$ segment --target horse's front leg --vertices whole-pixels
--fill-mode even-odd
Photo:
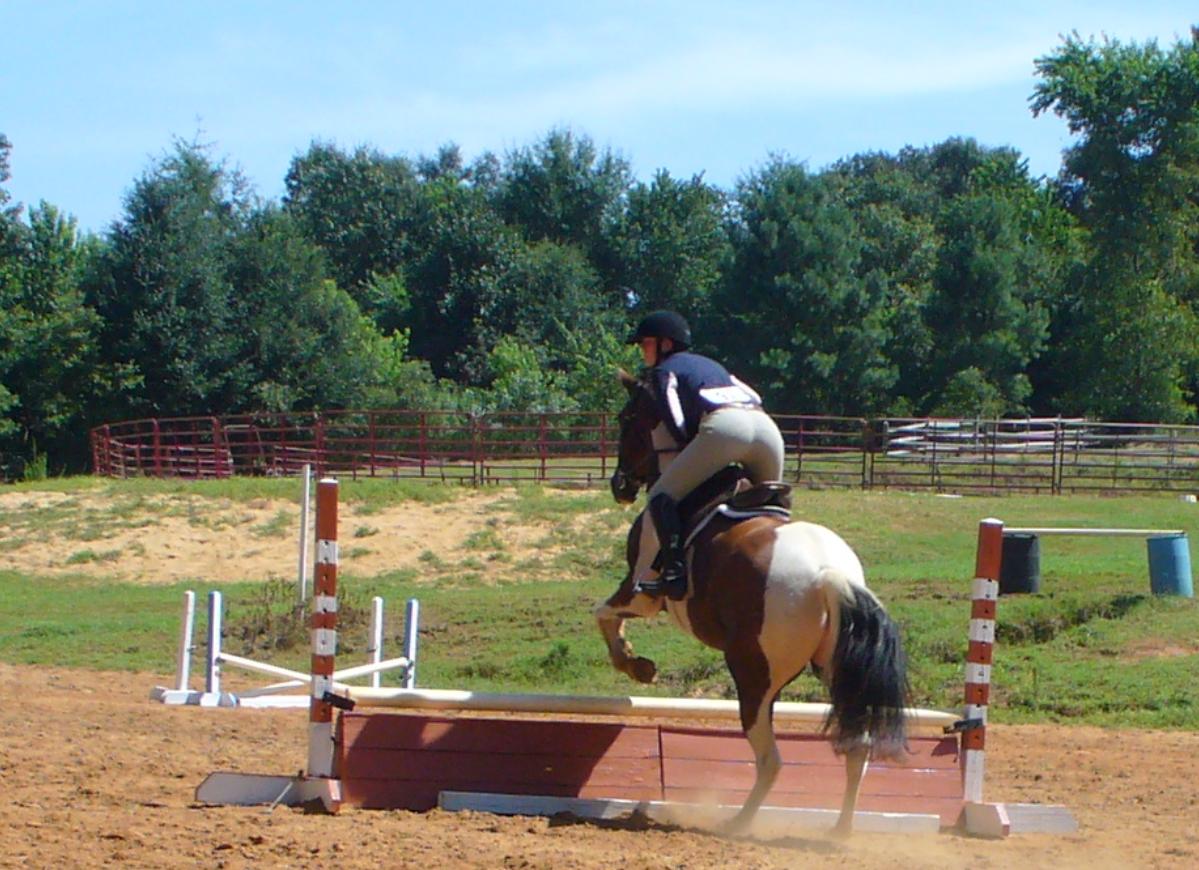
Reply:
[[[662,607],[661,601],[642,594],[633,594],[631,574],[616,592],[596,608],[594,613],[614,667],[639,683],[653,683],[656,679],[656,665],[651,659],[636,655],[631,645],[624,636],[624,625],[626,618],[649,617],[659,612]]]

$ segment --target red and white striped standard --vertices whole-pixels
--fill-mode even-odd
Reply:
[[[984,777],[985,737],[987,721],[1002,551],[1003,521],[989,518],[979,522],[975,577],[972,589],[972,607],[969,628],[969,644],[966,661],[964,720],[978,720],[979,725],[965,730],[962,735],[964,796],[967,803],[981,803]]]
[[[338,482],[334,479],[323,479],[318,482],[316,513],[316,546],[311,621],[311,696],[309,726],[309,752],[307,772],[308,777],[332,777],[334,756],[333,706],[324,700],[326,693],[332,692],[337,644],[338,498]]]

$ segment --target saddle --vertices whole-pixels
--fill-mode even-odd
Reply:
[[[696,535],[718,516],[737,522],[760,516],[771,516],[789,522],[791,511],[791,486],[780,481],[769,481],[754,485],[740,466],[729,466],[711,477],[685,498],[679,504],[679,514],[682,521],[685,546],[689,546]]]

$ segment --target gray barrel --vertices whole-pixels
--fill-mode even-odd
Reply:
[[[1017,594],[1038,593],[1040,589],[1040,562],[1039,539],[1036,534],[1004,532],[1002,540],[1002,558],[999,582],[999,594]]]

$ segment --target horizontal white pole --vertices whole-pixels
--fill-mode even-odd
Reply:
[[[255,661],[232,654],[221,652],[219,656],[219,662],[237,666],[247,670],[273,676],[282,677],[306,683],[311,679],[309,675],[290,669]]]
[[[311,676],[285,668],[255,661],[231,654],[222,652],[219,658],[221,662],[272,676],[290,677],[286,682],[277,683],[237,693],[239,697],[254,697],[276,693],[307,685],[311,682]],[[336,671],[332,676],[335,681],[350,679],[388,670],[408,667],[407,657],[398,657],[378,662],[373,662]],[[339,682],[334,683],[339,690],[346,688]]]
[[[1004,533],[1020,533],[1042,535],[1111,536],[1144,537],[1162,535],[1180,535],[1186,533],[1182,530],[1138,529],[1116,528],[1073,528],[1005,527]]]
[[[352,679],[358,677],[365,676],[389,670],[408,667],[409,661],[407,657],[398,657],[376,662],[372,662],[335,671],[333,675],[335,680]]]
[[[458,690],[414,689],[376,689],[369,687],[350,687],[347,694],[355,703],[365,707],[396,707],[417,709],[544,713],[568,713],[590,715],[635,716],[659,716],[685,718],[739,718],[739,707],[735,700],[665,698],[637,696],[575,696],[511,693],[487,693]],[[779,702],[774,705],[774,717],[790,721],[823,722],[830,710],[827,704],[795,702]],[[913,708],[906,711],[912,725],[942,726],[951,725],[961,719],[956,713]]]

